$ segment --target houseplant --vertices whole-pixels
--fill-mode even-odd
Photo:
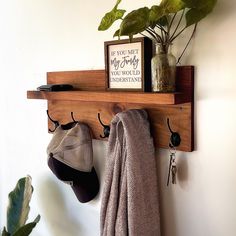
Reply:
[[[14,190],[13,191],[9,193],[9,202],[7,210],[7,227],[4,227],[4,228],[2,232],[2,236],[28,236],[39,221],[40,219],[40,215],[37,216],[34,221],[30,223],[26,223],[30,209],[29,204],[33,192],[33,188],[31,184],[31,178],[32,177],[29,176],[19,179]]]
[[[175,89],[175,85],[173,75],[175,78],[175,66],[176,62],[172,55],[169,51],[171,46],[177,37],[179,37],[188,27],[192,26],[193,30],[192,34],[187,44],[177,62],[179,62],[190,41],[192,38],[196,29],[198,22],[207,16],[213,9],[217,1],[218,0],[161,0],[160,4],[151,6],[150,8],[144,7],[134,10],[125,15],[126,11],[127,10],[117,9],[122,0],[118,0],[112,10],[105,14],[98,28],[101,31],[109,29],[114,22],[121,19],[120,28],[114,33],[114,37],[129,36],[131,41],[134,35],[139,34],[149,37],[158,48],[159,53],[152,58],[152,89],[156,92],[173,92]]]

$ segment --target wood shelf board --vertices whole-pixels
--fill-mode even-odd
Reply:
[[[179,132],[181,139],[181,143],[177,150],[186,151],[188,152],[193,151],[193,145],[190,141],[194,131],[191,128],[191,116],[189,115],[191,110],[191,104],[187,103],[179,105],[169,105],[167,110],[165,105],[154,106],[138,104],[116,103],[117,104],[109,103],[97,103],[73,101],[48,101],[48,108],[50,115],[53,119],[58,120],[60,124],[65,124],[71,121],[70,113],[72,111],[76,120],[86,123],[90,128],[94,139],[105,140],[100,138],[103,133],[103,128],[99,122],[97,116],[98,113],[100,113],[103,124],[109,124],[116,113],[131,109],[145,109],[147,112],[150,120],[151,132],[154,138],[155,147],[168,148],[170,133],[167,124],[167,118],[169,118],[171,127],[175,132]],[[50,119],[48,122],[49,128],[53,129],[54,127]]]
[[[30,91],[27,92],[27,97],[30,99],[62,100],[97,102],[111,102],[115,103],[120,102],[139,104],[155,104],[153,105],[162,104],[179,104],[193,101],[194,74],[194,66],[181,66],[177,68],[177,89],[178,93],[152,93],[130,92],[105,91],[105,70],[92,70],[76,71],[54,72],[47,72],[47,83],[49,84],[68,83],[74,85],[75,91],[52,92]]]
[[[47,72],[47,84],[61,84],[59,83],[71,84],[73,85],[75,89],[87,91],[104,91],[105,89],[105,70],[84,70],[80,71],[69,71],[51,72]]]
[[[145,104],[151,104],[155,105],[164,104],[169,105],[178,104],[182,103],[189,102],[189,99],[181,93],[151,93],[129,92],[119,92],[97,91],[68,91],[56,92],[34,91],[27,91],[27,99],[35,99],[58,100],[76,101],[93,102],[98,102],[121,103]]]
[[[87,91],[105,91],[106,89],[106,75],[105,70],[83,70],[81,71],[70,71],[48,72],[47,75],[47,84],[54,84],[67,83],[72,84],[75,88],[75,89]],[[177,86],[176,88],[178,92],[188,93],[193,87],[194,67],[192,66],[177,66],[176,74]]]

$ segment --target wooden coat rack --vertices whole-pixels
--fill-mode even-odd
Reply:
[[[76,71],[60,72],[47,72],[47,84],[60,84],[65,83],[74,85],[74,91],[51,92],[37,91],[27,91],[27,99],[46,99],[48,103],[48,110],[51,117],[63,124],[71,121],[71,112],[73,112],[75,119],[88,124],[95,139],[101,139],[99,135],[103,133],[103,129],[96,115],[100,112],[103,123],[109,124],[115,114],[128,109],[145,109],[148,113],[150,121],[152,134],[154,138],[155,147],[168,148],[170,136],[171,135],[167,125],[167,118],[169,118],[172,130],[179,133],[181,137],[181,143],[176,149],[189,152],[194,150],[194,134],[193,130],[194,124],[193,120],[194,104],[194,66],[181,66],[177,68],[177,93],[155,93],[133,92],[111,92],[105,91],[105,70],[99,70]],[[50,120],[48,123],[49,128],[53,129],[53,125]]]

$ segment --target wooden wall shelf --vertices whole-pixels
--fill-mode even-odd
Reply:
[[[125,103],[140,104],[167,105],[182,104],[180,103],[190,102],[190,98],[185,96],[185,94],[181,93],[151,93],[129,92],[115,92],[97,91],[99,92],[93,91],[71,91],[55,92],[33,91],[27,91],[27,99],[35,99],[58,100],[76,101],[93,102],[102,102],[121,103]]]
[[[73,111],[75,116],[79,121],[87,123],[91,128],[94,139],[99,139],[103,129],[99,123],[97,117],[97,113],[100,112],[103,122],[109,124],[112,118],[117,113],[129,109],[144,109],[148,112],[151,125],[151,130],[154,137],[156,147],[168,148],[168,143],[170,135],[166,122],[168,117],[173,130],[180,133],[181,137],[181,145],[176,149],[184,151],[194,151],[193,119],[194,77],[194,70],[193,66],[182,66],[177,68],[177,93],[153,93],[131,92],[111,92],[105,91],[105,70],[78,71],[60,72],[51,72],[47,73],[47,84],[53,84],[68,83],[73,85],[75,90],[71,91],[55,92],[27,91],[27,99],[44,99],[48,101],[48,108],[50,116],[61,123],[67,123],[71,121],[70,112]],[[49,120],[49,128],[53,128]]]

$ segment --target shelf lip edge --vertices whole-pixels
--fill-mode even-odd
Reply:
[[[139,104],[162,105],[172,105],[190,102],[192,100],[183,94],[179,93],[152,93],[124,92],[90,91],[69,91],[51,92],[32,90],[27,90],[27,99],[35,99],[54,100],[58,100],[88,102],[96,102],[119,103],[126,103]],[[126,95],[124,98],[124,93]]]

